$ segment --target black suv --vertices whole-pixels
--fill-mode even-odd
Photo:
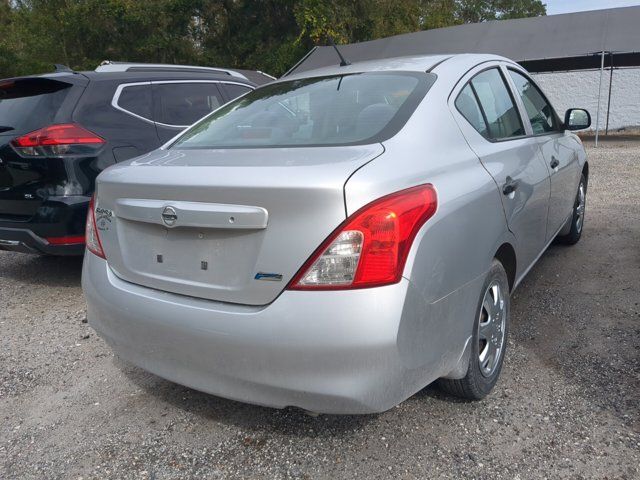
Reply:
[[[72,255],[83,253],[86,212],[98,173],[109,166],[156,149],[187,127],[219,106],[274,78],[260,72],[200,67],[105,62],[93,72],[74,72],[58,65],[56,73],[0,80],[0,249],[43,254]]]

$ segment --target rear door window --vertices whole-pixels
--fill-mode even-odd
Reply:
[[[43,78],[31,78],[16,80],[0,80],[0,132],[23,133],[39,129],[53,122],[72,86],[71,84],[55,80]]]
[[[458,110],[475,129],[485,138],[489,138],[489,134],[486,122],[483,114],[478,103],[477,98],[470,84],[467,84],[458,96],[455,102],[456,107]]]
[[[160,124],[178,127],[186,127],[196,122],[216,109],[225,102],[216,83],[207,82],[199,83],[158,83],[153,85],[156,100],[154,120]]]
[[[252,90],[252,89],[246,86],[235,84],[223,83],[223,87],[226,91],[228,99],[232,100]]]
[[[150,120],[152,119],[152,96],[151,83],[141,85],[135,85],[125,86],[122,90],[117,101],[118,107],[143,118]]]
[[[516,137],[524,136],[525,132],[519,112],[500,72],[497,68],[491,68],[480,73],[473,78],[470,83],[484,114],[490,138],[494,140],[503,140]]]

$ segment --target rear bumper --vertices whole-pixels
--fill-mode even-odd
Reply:
[[[313,292],[285,291],[273,303],[262,307],[244,306],[203,300],[158,291],[126,282],[116,277],[105,261],[87,252],[84,262],[82,284],[87,301],[89,322],[122,358],[164,378],[221,397],[278,408],[293,406],[316,412],[344,414],[377,412],[389,409],[425,386],[439,376],[435,365],[408,366],[398,344],[398,333],[404,312],[414,312],[418,305],[406,306],[410,284],[405,278],[398,284],[380,288],[335,292]],[[451,346],[442,344],[432,352],[435,358],[441,358]]]
[[[85,196],[69,196],[67,197],[52,197],[42,204],[34,216],[25,221],[12,221],[0,217],[0,250],[4,250],[49,255],[82,255],[85,249],[84,243],[60,244],[49,243],[46,238],[77,237],[83,237],[87,211],[90,198]]]
[[[0,250],[46,255],[70,256],[76,256],[81,255],[84,251],[85,247],[84,243],[78,244],[55,245],[36,235],[31,230],[25,229],[16,229],[0,227]]]

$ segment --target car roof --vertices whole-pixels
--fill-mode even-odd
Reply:
[[[29,79],[44,79],[55,80],[67,83],[85,85],[90,82],[114,81],[119,82],[138,82],[161,81],[184,80],[209,81],[215,81],[244,84],[255,87],[256,83],[242,78],[225,75],[195,72],[105,72],[83,71],[81,72],[66,72],[46,73],[38,75],[33,75],[9,78],[0,80],[5,81],[15,81]]]
[[[195,69],[181,68],[160,70],[145,69],[130,71],[123,70],[119,71],[75,71],[67,70],[2,79],[4,81],[42,78],[61,81],[73,84],[87,85],[88,81],[94,82],[105,81],[132,82],[157,81],[188,80],[215,81],[244,84],[252,86],[257,86],[269,83],[276,79],[267,74],[259,71],[234,69],[233,74],[225,73],[224,69],[199,70]]]
[[[124,71],[116,72],[94,71],[83,71],[78,72],[92,81],[128,81],[133,82],[171,80],[201,80],[218,81],[254,85],[254,83],[245,78],[228,75],[223,73],[201,71]]]
[[[258,86],[275,80],[275,77],[260,71],[234,68],[215,67],[203,65],[159,64],[155,63],[125,62],[105,60],[95,70],[95,72],[125,72],[129,73],[138,72],[156,72],[167,73],[172,72],[179,73],[179,72],[221,76],[225,78],[230,77],[234,79],[242,80],[251,82]]]
[[[337,75],[348,73],[381,72],[386,71],[398,71],[421,72],[431,71],[437,68],[445,68],[448,61],[455,60],[459,63],[467,63],[470,67],[487,61],[497,60],[512,62],[509,59],[491,54],[441,54],[435,55],[402,56],[356,62],[345,66],[340,66],[338,57],[336,54],[336,64],[334,65],[306,71],[299,73],[286,74],[279,80],[290,80],[302,78]]]

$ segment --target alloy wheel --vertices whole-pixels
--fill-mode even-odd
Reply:
[[[478,339],[479,365],[481,373],[486,377],[491,376],[494,372],[500,361],[504,348],[506,320],[506,305],[503,294],[502,288],[499,282],[494,280],[488,287],[485,293],[481,308],[478,329]]]
[[[575,224],[577,232],[581,232],[583,225],[586,201],[586,197],[584,183],[580,183],[576,205],[576,217]]]

